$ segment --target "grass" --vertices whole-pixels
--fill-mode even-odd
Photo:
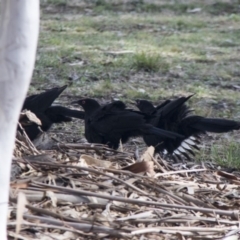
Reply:
[[[109,100],[113,98],[121,99],[129,103],[136,98],[144,98],[149,99],[157,103],[163,99],[181,95],[196,94],[190,102],[198,114],[206,116],[239,119],[240,104],[238,87],[240,72],[239,42],[240,34],[239,28],[240,20],[237,1],[229,3],[225,1],[211,1],[207,2],[191,1],[178,1],[173,3],[168,1],[127,1],[123,4],[118,1],[101,0],[93,1],[83,1],[79,3],[75,1],[45,0],[40,3],[42,8],[41,31],[36,65],[31,90],[52,85],[71,84],[67,91],[73,96],[89,96]],[[218,158],[215,150],[210,151],[209,159],[213,159],[222,164],[227,165],[228,160],[220,161],[229,158],[231,150],[236,138],[233,137],[223,144],[219,143],[222,148],[222,158]],[[195,9],[199,9],[194,13],[190,12]]]
[[[166,73],[169,69],[169,64],[158,54],[149,53],[143,52],[139,52],[141,53],[136,53],[133,57],[132,63],[132,67],[136,69],[137,71],[156,72],[161,71],[162,73]]]
[[[238,169],[239,171],[240,167],[240,145],[238,141],[237,143],[234,139],[226,141],[226,139],[219,139],[206,150],[202,149],[199,156],[198,155],[198,160],[209,160],[215,163],[224,168],[226,168],[230,170]]]
[[[232,168],[240,169],[240,144],[235,142],[236,141],[231,141],[224,147],[226,148],[222,148],[222,146],[213,146],[211,150],[211,155],[214,161],[218,163],[220,165],[225,167]]]

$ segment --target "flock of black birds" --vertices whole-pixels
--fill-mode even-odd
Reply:
[[[193,149],[199,149],[198,146],[200,139],[200,135],[207,133],[206,132],[221,133],[240,129],[240,122],[236,121],[219,118],[209,118],[193,115],[191,109],[185,104],[193,95],[186,97],[181,97],[174,100],[167,100],[155,108],[152,103],[146,100],[136,100],[136,105],[139,111],[127,108],[125,104],[121,101],[115,101],[101,106],[96,100],[88,98],[81,99],[71,104],[79,104],[85,111],[74,110],[61,106],[52,106],[52,102],[68,87],[64,86],[50,89],[44,92],[26,97],[22,110],[29,110],[34,113],[41,122],[41,126],[33,122],[25,122],[22,126],[29,138],[32,140],[36,139],[42,131],[47,132],[54,123],[70,122],[73,118],[84,119],[85,123],[85,137],[89,143],[95,143],[106,144],[111,148],[118,149],[120,141],[125,144],[131,137],[141,136],[146,144],[146,145],[155,147],[155,153],[161,153],[171,155],[178,159],[184,157],[190,159],[194,154]]]

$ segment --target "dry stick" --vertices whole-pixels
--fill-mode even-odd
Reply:
[[[138,174],[133,173],[129,171],[124,170],[110,169],[106,169],[106,168],[102,170],[113,173],[118,174],[131,175],[129,176],[135,177],[141,179],[149,179],[149,176],[146,176]]]
[[[42,217],[29,215],[27,214],[23,214],[24,218],[30,219],[32,220],[36,220],[50,224],[56,225],[59,226],[65,226],[67,225],[81,231],[99,233],[104,233],[112,235],[110,236],[123,237],[129,235],[130,231],[131,230],[123,229],[115,229],[110,227],[102,226],[96,226],[93,224],[79,223],[69,222],[65,222],[53,219]],[[35,224],[35,226],[38,226],[38,224]]]
[[[210,190],[213,191],[219,192],[220,191],[219,189],[215,189],[217,186],[214,184],[204,184],[192,181],[189,181],[191,182],[184,180],[186,181],[182,182],[174,180],[162,180],[161,183],[163,185],[167,184],[174,185],[172,184],[177,185],[172,189],[179,188],[179,186],[182,186],[182,188],[190,186],[202,187],[206,187],[206,185],[208,185]],[[224,183],[223,186],[219,185],[222,188],[226,186],[227,185],[228,190],[229,188],[234,189],[238,188],[238,186],[234,184],[228,184]],[[194,190],[200,192],[205,192],[206,190],[207,189],[203,189],[199,189]],[[210,187],[214,187],[212,186],[216,187],[211,189]]]
[[[164,169],[154,157],[149,154],[149,155],[154,163],[158,166],[158,168],[164,173],[168,171]]]
[[[196,236],[196,229],[195,227],[195,232],[188,231],[184,230],[182,231],[177,229],[177,230],[168,229],[168,227],[161,228],[163,229],[155,228],[141,229],[133,231],[130,233],[119,233],[119,229],[118,232],[118,236],[125,237],[130,237],[134,235],[142,234],[147,233],[154,233],[152,232],[160,233],[158,232],[165,233],[171,233],[175,234],[180,232],[183,235],[192,235]],[[32,223],[24,221],[23,225],[38,227],[49,228],[57,229],[65,231],[69,231],[80,234],[85,235],[93,236],[93,234],[87,234],[77,230],[73,228],[61,227],[61,226],[45,224],[37,223]],[[223,229],[221,232],[221,229],[206,229],[199,228],[197,231],[199,231],[198,234],[202,233],[204,234],[201,235],[206,234],[209,236],[210,233],[220,233],[227,230],[232,230],[230,229]],[[18,223],[15,222],[11,222],[13,223],[8,223],[8,226],[14,226]],[[235,233],[239,232],[239,229],[238,229],[230,231]],[[34,218],[34,216],[29,216],[35,219],[39,220],[38,216]],[[52,222],[54,222],[52,220],[48,219],[46,220]],[[192,227],[190,227],[189,230],[192,230]],[[104,228],[102,232],[104,232],[105,234]],[[113,234],[109,233],[107,233],[111,235]],[[24,216],[27,217],[29,217],[28,216]],[[59,223],[58,221],[57,224]],[[205,230],[207,231],[202,231]]]
[[[198,172],[207,171],[207,169],[195,169],[190,170],[183,170],[168,172],[163,173],[159,173],[155,174],[154,179],[159,176],[161,175],[162,176],[170,175],[180,173],[194,172]],[[117,174],[121,173],[135,176],[136,177],[140,177],[138,174],[135,174],[129,171],[121,170],[107,169],[103,169],[106,171],[114,173],[119,173]],[[141,176],[141,179],[142,178],[149,179],[149,177],[147,176]]]
[[[208,222],[220,223],[232,225],[239,224],[239,221],[228,220],[226,219],[227,220],[223,219],[218,219],[211,217],[203,217],[189,216],[186,216],[182,217],[182,219],[186,219],[185,218],[189,220],[207,221]]]
[[[110,209],[113,211],[118,211],[122,213],[129,213],[129,211],[130,211],[134,212],[140,210],[136,207],[131,207],[127,206],[123,207],[114,205],[110,205]],[[106,209],[106,204],[92,203],[88,203],[84,205],[87,206],[90,208],[95,208],[93,209],[100,208],[104,210]],[[74,206],[82,205],[84,204],[80,203],[78,204],[74,204]]]
[[[32,150],[32,151],[34,155],[34,152],[38,154],[40,154],[38,150],[36,148],[32,142],[29,138],[24,129],[20,123],[18,123],[20,128],[23,132],[24,137],[26,138],[27,142],[26,142],[31,150]]]
[[[149,196],[148,197],[154,199],[152,200],[156,200],[158,199],[151,196],[150,197],[148,193],[147,193],[131,184],[124,181],[114,176],[110,175],[106,173],[100,172],[96,170],[87,168],[83,168],[87,171],[92,171],[92,172],[106,176],[116,180],[117,181],[121,182],[121,183],[126,185],[130,188],[138,192],[139,192],[145,196]],[[80,167],[71,166],[68,166],[62,165],[60,166],[67,167],[79,168]],[[54,165],[56,167],[58,166],[59,168],[59,163],[58,165],[56,164],[51,164],[47,163],[46,165]],[[44,163],[40,164],[42,165],[46,164]],[[38,163],[40,162],[36,162],[34,163]],[[124,171],[123,171],[124,173],[126,172]],[[82,168],[81,166],[80,169],[81,168]]]
[[[162,173],[158,173],[153,177],[156,178],[160,176],[173,175],[171,174],[185,173],[196,172],[207,171],[207,169],[191,169],[189,170],[183,170],[168,172]]]
[[[37,223],[29,223],[31,222],[24,221],[22,225],[37,227],[47,228],[58,229],[64,231],[69,231],[75,233],[81,234],[83,235],[83,232],[80,231],[69,227],[64,227],[53,225]],[[7,224],[9,225],[7,226],[14,226],[18,223],[16,222],[12,222]],[[84,235],[87,235],[94,236],[94,234],[89,234],[91,233],[87,234],[85,233]]]
[[[36,154],[40,154],[39,152],[34,150],[26,141],[20,141],[19,139],[15,138],[15,142],[20,145],[20,147],[24,149],[26,151],[27,151],[33,155],[36,156]]]
[[[86,203],[87,205],[90,201],[87,197],[81,196],[71,195],[66,196],[66,194],[56,193],[56,196],[58,200],[58,202],[71,202],[72,204],[76,204],[80,202],[82,203],[80,204]],[[28,201],[31,202],[41,201],[46,195],[44,191],[38,191],[40,190],[38,187],[37,191],[29,191],[24,189],[20,190],[25,194]],[[17,197],[11,197],[10,195],[10,201],[16,203],[17,201]],[[108,201],[101,201],[100,203],[98,199],[98,204],[105,206],[106,206],[107,202]]]
[[[213,223],[218,223],[233,225],[238,225],[239,223],[239,221],[235,221],[229,220],[219,219],[206,217],[202,217],[188,216],[185,214],[177,214],[175,215],[163,218],[155,219],[157,218],[149,219],[129,219],[133,224],[138,223],[150,224],[155,223],[162,223],[160,222],[169,223],[184,223],[192,221],[201,221]],[[115,221],[121,221],[117,219],[116,219]],[[239,230],[240,232],[240,229]]]
[[[206,208],[210,208],[208,207],[210,206],[205,203],[195,199],[196,198],[194,198],[190,196],[188,194],[186,198],[183,198],[181,195],[182,194],[184,193],[176,193],[176,195],[171,194],[171,192],[166,190],[162,189],[162,187],[159,183],[155,182],[151,179],[147,179],[150,183],[150,187],[160,192],[170,196],[172,198],[185,204],[187,203],[186,200],[194,202],[196,205],[197,203],[205,207]],[[141,182],[140,184],[148,186],[146,183]],[[195,184],[199,186],[201,184]],[[178,184],[180,183],[178,182],[177,182]],[[186,196],[186,195],[187,194],[183,195]],[[181,196],[180,198],[179,195]],[[162,183],[163,185],[163,182]]]
[[[123,184],[127,185],[130,189],[131,188],[136,191],[139,192],[144,195],[147,196],[152,197],[148,195],[150,194],[148,193],[147,193],[144,191],[138,188],[133,185],[122,180],[114,176],[110,175],[106,173],[100,173],[103,175],[111,178],[122,183]]]
[[[81,170],[88,171],[98,174],[102,174],[101,175],[109,177],[126,185],[130,188],[131,188],[136,191],[139,192],[145,196],[147,196],[151,198],[155,198],[150,196],[149,195],[149,194],[138,188],[133,185],[126,182],[114,176],[107,174],[108,173],[99,172],[99,170],[96,170],[88,168],[75,166],[69,166],[58,164],[51,164],[54,165],[56,167],[70,167],[70,168],[72,167],[76,169],[79,169],[80,167]],[[52,165],[48,163],[47,163],[47,165]],[[42,163],[43,165],[46,163]],[[35,161],[34,165],[36,163]]]
[[[80,190],[75,190],[67,188],[55,186],[50,185],[37,182],[34,181],[31,185],[36,186],[40,186],[51,189],[62,191],[73,194],[81,194],[83,195],[97,197],[115,201],[123,202],[128,203],[146,205],[153,205],[161,207],[168,208],[173,209],[171,208],[184,209],[191,210],[200,212],[205,213],[212,213],[229,216],[233,218],[238,219],[239,215],[239,211],[238,210],[230,211],[222,210],[207,208],[194,207],[178,205],[171,204],[167,204],[150,201],[139,200],[131,199],[127,199],[122,197],[112,196],[108,196],[101,194]]]
[[[23,157],[22,158],[23,160],[36,171],[42,172],[38,169],[38,167],[34,166],[30,161]]]
[[[159,218],[159,219],[157,218],[153,218],[155,219],[132,219],[126,220],[133,224],[137,224],[141,223],[146,224],[161,223],[163,222],[164,224],[169,223],[174,223],[178,224],[183,223],[189,223],[190,220],[188,219],[183,219],[179,218],[181,219],[176,218],[167,220],[163,220]]]
[[[32,161],[32,163],[34,162],[35,164],[42,165],[47,165],[56,167],[60,168],[59,167],[79,169],[85,171],[87,171],[92,172],[96,174],[101,174],[109,177],[113,177],[94,169],[85,167],[74,166],[70,166],[62,164],[50,163],[46,162]],[[135,174],[131,172],[122,170],[104,169],[103,170],[115,173],[122,174],[130,175],[141,179],[146,179],[152,183],[152,184],[157,185],[160,187],[162,187],[157,183],[152,180],[152,179],[147,176],[143,176],[138,174]],[[174,184],[174,183],[179,185],[179,181],[165,181],[161,183],[164,184]],[[203,184],[195,183],[191,182],[191,185],[201,186]],[[228,187],[237,187],[234,185],[228,185]],[[185,171],[189,171],[187,170],[182,170]],[[194,171],[196,170],[192,170],[190,171]],[[118,177],[117,180],[119,180]],[[184,184],[186,184],[185,182]],[[196,191],[198,191],[197,189]]]
[[[61,151],[63,151],[65,147],[66,148],[75,152],[81,154],[83,153],[79,150],[93,150],[98,154],[104,156],[104,150],[105,152],[107,151],[112,152],[112,154],[119,159],[123,158],[126,159],[130,158],[131,154],[124,152],[120,152],[116,150],[108,148],[103,145],[104,146],[99,145],[95,146],[87,146],[89,145],[84,146],[73,144],[69,144],[61,143],[61,144],[54,145]],[[53,139],[56,141],[58,140]],[[113,157],[113,155],[110,156]],[[75,145],[77,146],[74,146]]]
[[[60,167],[69,168],[79,169],[80,170],[92,172],[96,174],[100,174],[104,175],[104,173],[94,169],[85,167],[76,166],[72,166],[61,164],[45,162],[33,161],[31,161],[35,163],[33,164],[45,165],[52,166],[60,168]],[[144,176],[130,172],[130,171],[121,170],[113,169],[104,168],[103,170],[106,171],[118,174],[124,174],[129,175],[142,179],[150,179],[148,176]],[[199,169],[195,170],[180,170],[183,172],[193,172],[206,171],[206,169]],[[169,172],[164,175],[172,174],[175,174],[175,172]],[[178,181],[177,183],[179,183]]]
[[[181,232],[181,234],[186,235],[195,235],[196,233],[201,234],[220,233],[224,232],[228,230],[233,230],[233,227],[210,228],[196,227],[183,227],[185,226],[177,227],[159,227],[139,229],[135,230],[133,228],[133,231],[126,229],[118,229],[118,230],[111,228],[103,226],[95,226],[91,224],[85,224],[69,222],[63,222],[58,220],[35,216],[24,214],[24,218],[35,220],[48,223],[47,225],[45,224],[32,224],[32,226],[44,227],[51,228],[56,228],[60,229],[60,228],[56,226],[59,226],[66,231],[76,231],[75,229],[80,230],[81,231],[99,233],[106,233],[111,235],[112,236],[124,237],[141,234],[148,233],[158,232],[167,233],[174,233]],[[75,228],[74,229],[61,227],[67,225],[73,228]],[[9,223],[8,226],[16,224],[17,223]],[[25,223],[23,224],[29,225],[30,223],[23,222]],[[52,226],[48,224],[53,224]]]
[[[120,179],[114,176],[110,175],[106,173],[101,173],[102,175],[107,176],[117,181],[121,182],[121,183],[126,185],[130,188],[140,193],[144,196],[149,196],[147,197],[154,199],[152,200],[156,200],[158,199],[150,195],[144,191],[135,186],[134,185]]]
[[[128,184],[123,181],[119,179],[112,176],[109,176],[108,174],[101,172],[98,170],[93,169],[85,167],[73,166],[67,166],[67,165],[51,163],[43,162],[36,161],[35,163],[41,165],[48,165],[56,167],[62,167],[73,168],[82,170],[92,172],[96,174],[101,174],[108,177],[111,177],[123,183]],[[161,187],[158,183],[152,181],[152,179],[146,176],[143,176],[126,171],[121,170],[105,169],[104,170],[116,173],[121,173],[135,176],[136,177],[143,179],[143,178],[146,179],[151,182],[151,184],[157,185]],[[190,183],[196,185],[200,186],[199,185],[198,183]],[[202,169],[197,169],[199,170],[189,170],[192,171],[198,171]],[[129,187],[133,187],[135,188],[135,186],[131,185],[129,185]],[[136,189],[133,190],[139,191],[137,190],[143,191],[137,188]],[[168,180],[168,183],[176,183],[174,182],[169,182]],[[190,171],[188,170],[182,170],[185,171]],[[178,184],[179,184],[179,182],[175,182]],[[143,194],[147,194],[145,193],[143,192]],[[173,173],[171,172],[170,172],[171,174]],[[233,185],[234,187],[236,186],[234,185]]]
[[[99,144],[99,145],[94,144],[96,145],[91,144],[85,145],[86,146],[82,145],[73,143],[68,143],[66,144],[55,139],[55,138],[51,138],[55,141],[59,143],[55,146],[62,148],[67,147],[65,148],[72,149],[80,149],[95,150],[99,150],[97,151],[102,150],[112,152],[116,154],[117,154],[132,155],[127,153],[126,153],[109,148],[107,146]]]
[[[217,228],[211,227],[196,227],[192,226],[188,227],[183,226],[165,227],[165,226],[163,227],[159,226],[161,227],[156,227],[141,229],[135,230],[137,231],[132,231],[132,233],[140,231],[144,231],[148,229],[154,231],[158,230],[158,232],[166,229],[167,230],[182,231],[197,232],[195,231],[202,232],[220,232],[220,233],[225,231],[227,230],[231,230],[236,229],[238,228],[234,226],[226,227],[220,227],[222,228],[216,227]]]
[[[227,234],[226,233],[224,237],[227,237],[235,234],[240,232],[240,228],[233,230],[229,232]],[[238,221],[238,223],[239,223],[239,222]]]
[[[118,181],[126,185],[130,188],[131,188],[136,191],[139,192],[145,196],[147,196],[152,199],[156,201],[157,201],[157,198],[150,196],[149,194],[142,190],[138,188],[133,185],[126,182],[118,178],[113,176],[106,173],[100,172],[93,169],[90,170],[88,167],[89,171],[91,171],[95,173],[100,174],[100,173],[105,176],[109,177]],[[176,200],[182,202],[184,204],[186,204],[186,202],[185,202],[176,196],[173,196],[175,195],[169,193],[169,192],[166,191],[163,193],[167,194]],[[138,177],[140,176],[138,175],[137,175]],[[82,168],[81,166],[80,168]],[[153,184],[155,184],[154,182]],[[162,192],[161,190],[160,192]],[[93,170],[95,171],[92,171]]]
[[[203,239],[203,236],[210,237],[211,237],[212,240],[214,236],[211,235],[215,235],[217,233],[223,233],[223,231],[213,231],[199,232],[201,233],[194,231],[194,232],[189,229],[188,231],[184,230],[175,230],[164,228],[160,229],[148,228],[146,229],[140,229],[132,232],[132,235],[140,235],[150,233],[157,233],[174,234],[180,234],[184,236],[196,236],[196,234],[200,235],[202,237],[199,239]]]
[[[163,172],[169,171],[169,169],[173,170],[175,168],[171,167],[171,169],[168,163],[167,165],[166,162],[160,155],[161,154],[158,154],[158,158],[159,158],[163,166],[165,167],[166,171]],[[161,165],[160,162],[159,164]]]
[[[151,185],[147,184],[143,182],[139,182],[141,183],[137,183],[142,185],[144,186],[150,188],[148,189],[152,188],[153,190],[157,190],[159,192],[169,196],[173,199],[179,203],[181,203],[185,205],[186,204],[188,203],[179,197],[177,196],[176,196],[170,192],[163,189],[159,187],[155,186],[155,183],[151,182]]]
[[[61,164],[47,163],[43,162],[45,163],[37,162],[37,161],[34,163],[39,164],[44,165],[44,164],[56,167],[60,167],[80,169],[80,170],[92,172],[96,174],[101,174],[108,177],[111,177],[127,185],[128,184],[127,183],[119,179],[112,176],[109,176],[108,174],[101,172],[98,170],[93,169],[85,167],[73,166],[69,166]],[[134,175],[136,177],[141,178],[145,178],[153,184],[155,185],[159,185],[157,183],[153,182],[151,178],[143,176],[136,174],[134,174],[128,171],[119,170],[105,169],[103,170],[110,171],[114,171],[116,173],[121,173],[125,174]],[[132,187],[137,188],[133,190],[139,191],[138,190],[138,188],[134,187],[136,186],[130,185],[128,183],[129,187]],[[182,170],[185,171],[190,171],[188,170]],[[189,170],[192,171],[197,171],[195,170]],[[179,182],[175,182],[178,184],[179,184]],[[196,183],[196,185],[200,185],[198,184]],[[149,194],[146,195],[149,196]],[[200,170],[202,169],[197,169]],[[145,192],[144,195],[146,194]],[[172,181],[171,183],[173,183]],[[141,190],[139,189],[141,191],[143,190]]]
[[[25,142],[18,140],[20,139],[15,138],[15,140],[17,143],[21,145],[21,148],[22,146],[25,150],[29,150],[29,148],[30,147],[26,146]],[[34,153],[33,152],[33,154],[34,154]]]
[[[14,239],[28,240],[29,240],[29,238],[25,238],[25,237],[21,235],[16,233],[17,232],[13,232],[8,230],[7,234],[9,234],[7,235],[16,238]]]
[[[172,224],[174,225],[175,223],[179,225],[182,223],[185,224],[189,225],[191,223],[193,224],[198,221],[196,220],[184,219],[178,218],[161,221],[163,220],[159,219],[153,218],[155,219],[133,219],[127,220],[132,224],[137,224],[141,223],[146,225],[147,224],[152,224],[156,223],[161,224],[161,223],[168,224]],[[209,223],[215,223],[219,224],[219,220],[218,222],[216,219],[213,221],[206,221]],[[221,222],[224,224],[229,224],[226,222]],[[230,225],[237,225],[237,223],[233,224]],[[201,221],[200,219],[199,221]]]
[[[61,164],[47,162],[33,161],[32,162],[32,163],[40,165],[46,165],[55,167],[60,168],[60,167],[67,168],[71,168],[80,170],[84,171],[88,171],[99,175],[103,175],[108,176],[108,177],[110,176],[106,175],[105,174],[104,172],[100,172],[100,169],[96,170],[91,168],[77,166],[73,166]],[[123,170],[116,170],[112,169],[102,168],[102,170],[109,172],[120,174],[123,174],[133,176],[142,179],[149,179],[149,177],[148,176],[144,176],[137,174],[135,174],[129,171]]]
[[[175,194],[185,200],[189,202],[191,202],[197,205],[201,205],[208,208],[210,207],[214,207],[215,206],[210,206],[207,204],[198,199],[194,198],[194,197],[181,192],[176,192]]]
[[[87,223],[89,223],[89,221],[87,221],[83,219],[82,218],[80,222],[78,219],[65,216],[62,215],[54,212],[52,212],[48,210],[41,208],[34,207],[30,205],[26,205],[25,207],[32,211],[34,211],[41,214],[47,215],[52,217],[59,218],[61,220],[67,221],[70,222]],[[99,223],[95,223],[98,224],[99,226]]]

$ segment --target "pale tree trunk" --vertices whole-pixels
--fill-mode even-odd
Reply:
[[[20,111],[29,86],[34,66],[37,44],[39,29],[39,0],[2,0],[1,3],[0,28],[0,184],[1,188],[0,197],[0,240],[7,239],[6,230],[8,206],[9,188],[11,162],[18,119]]]

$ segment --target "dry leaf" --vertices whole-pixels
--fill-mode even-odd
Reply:
[[[235,175],[222,171],[217,171],[217,175],[219,175],[226,178],[234,180],[238,180],[238,179]]]
[[[187,187],[187,190],[188,194],[193,195],[194,195],[195,192],[193,187]]]
[[[17,219],[16,230],[16,234],[19,234],[20,233],[21,225],[23,222],[23,215],[25,210],[25,206],[27,203],[26,197],[24,193],[20,192],[19,192],[18,196],[17,207],[17,217],[16,221]]]
[[[147,149],[143,154],[141,158],[142,161],[152,161],[152,159],[154,155],[154,147],[151,146],[147,148]]]
[[[154,217],[153,211],[144,211],[146,212],[137,213],[139,214],[130,215],[125,217],[119,218],[116,219],[119,221],[124,221],[132,219],[141,219],[150,218]]]
[[[34,113],[28,110],[25,110],[27,111],[23,111],[20,115],[20,117],[19,121],[20,121],[26,116],[29,121],[36,123],[36,124],[41,126],[42,125],[41,122]]]
[[[46,196],[50,198],[52,203],[53,207],[57,207],[57,198],[55,194],[53,193],[55,192],[50,191],[46,191]]]
[[[129,171],[135,173],[139,173],[146,172],[150,174],[152,176],[156,175],[155,174],[154,169],[154,163],[149,161],[143,161],[141,162],[137,162],[133,164],[123,168],[121,169],[124,170]]]
[[[19,182],[15,183],[14,182],[10,184],[11,187],[16,189],[20,189],[23,188],[21,189],[27,188],[28,184],[29,183],[24,182],[20,183],[22,182],[18,183]]]
[[[109,168],[111,165],[112,167],[112,162],[103,160],[101,160],[91,157],[93,156],[85,155],[81,155],[80,160],[81,161],[85,162],[87,166],[88,165],[92,165],[100,167]]]

